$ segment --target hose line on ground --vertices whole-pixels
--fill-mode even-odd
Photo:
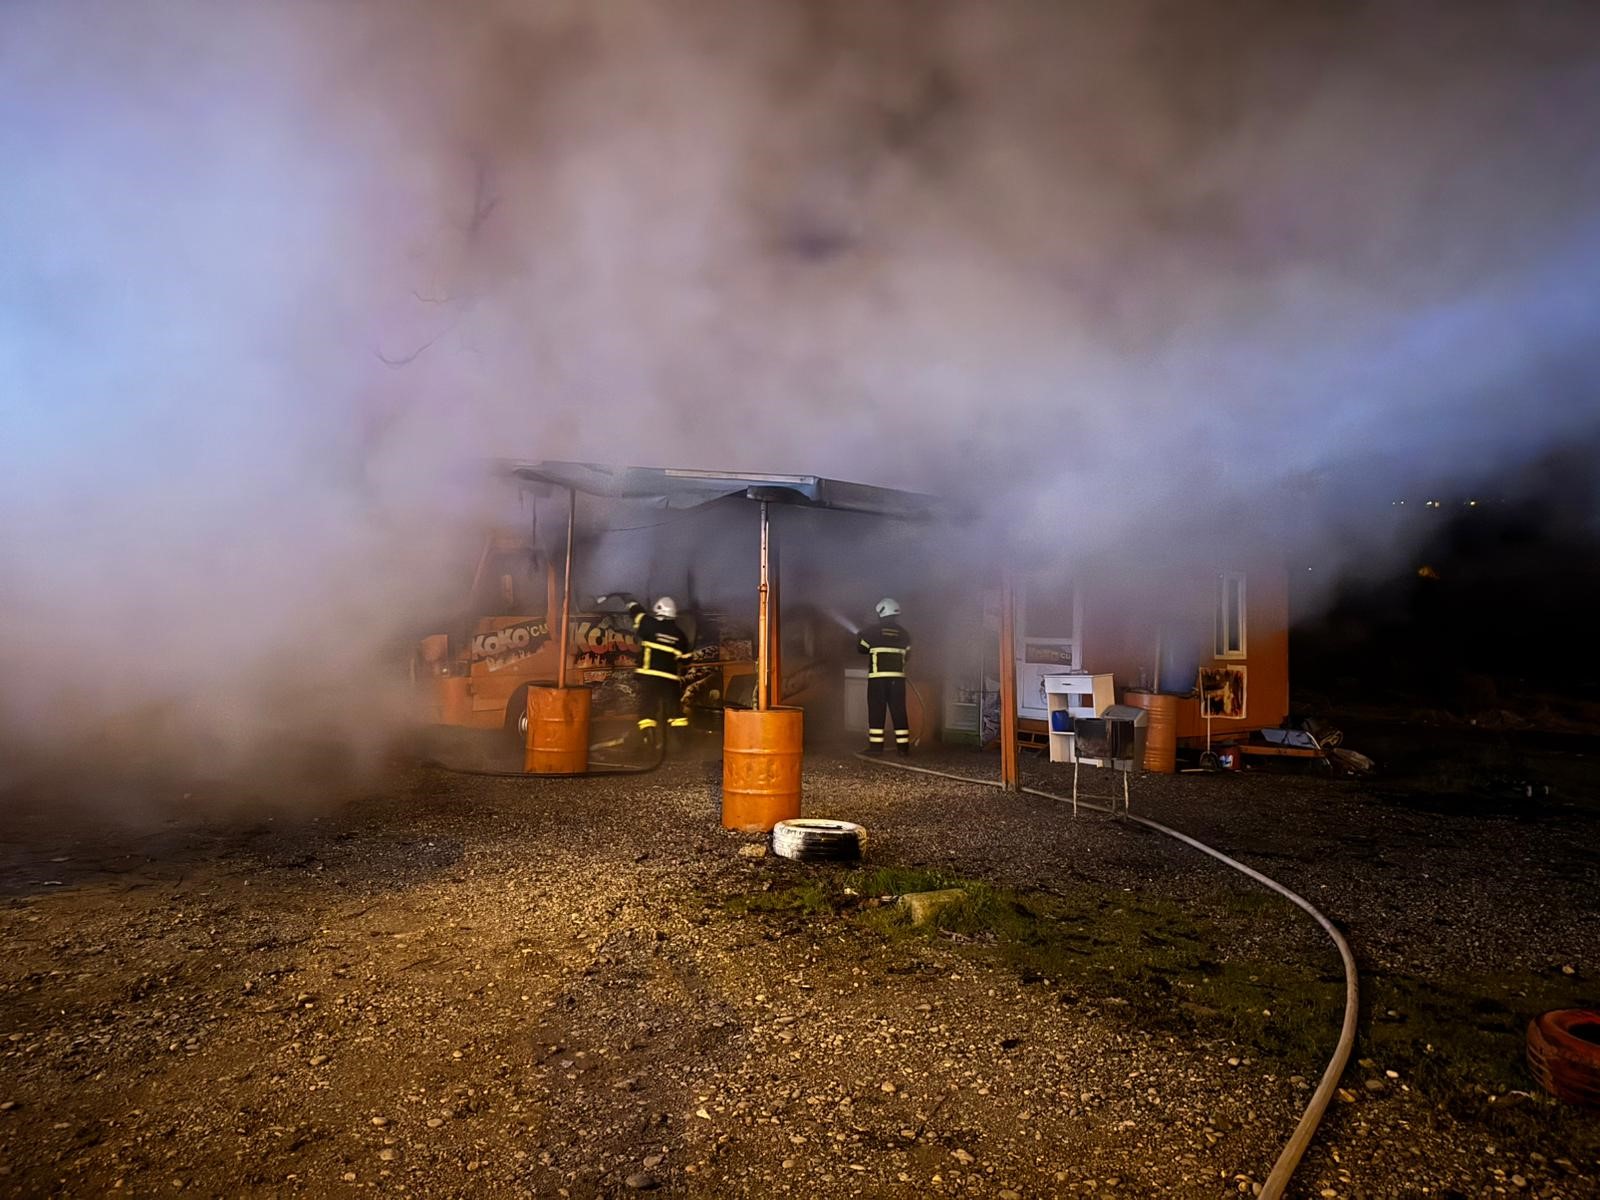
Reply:
[[[1307,900],[1279,882],[1195,838],[1150,819],[1080,799],[1079,805],[1132,821],[1185,844],[1221,862],[1279,894],[1306,912],[1331,938],[1341,957],[1345,979],[1345,1006],[1340,1036],[1318,1085],[1262,1187],[1261,1200],[1279,1200],[1310,1143],[1333,1096],[1353,1050],[1358,1011],[1358,975],[1351,946],[1329,918]],[[876,765],[983,786],[1002,788],[1002,782],[880,759],[860,754],[856,757]],[[1022,787],[1022,793],[1060,803],[1070,803],[1070,798],[1035,788]]]
[[[531,780],[548,779],[564,779],[615,776],[638,775],[653,772],[663,764],[666,756],[666,739],[660,739],[655,759],[647,764],[636,766],[626,766],[610,764],[580,772],[550,772],[504,771],[458,767],[433,758],[422,760],[422,765],[435,767],[452,773],[482,777]]]

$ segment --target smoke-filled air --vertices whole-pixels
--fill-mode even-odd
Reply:
[[[1597,427],[1594,284],[1600,266],[1600,16],[1590,4],[791,3],[778,0],[190,3],[11,0],[0,16],[0,719],[11,751],[57,747],[122,720],[141,720],[218,762],[308,728],[361,740],[385,719],[371,680],[403,673],[410,642],[472,572],[486,458],[559,459],[830,476],[958,498],[990,526],[1091,551],[1132,536],[1158,551],[1172,530],[1282,511],[1308,478],[1336,479],[1355,501],[1396,480],[1462,483],[1509,472]],[[1384,538],[1321,547],[1357,568]]]

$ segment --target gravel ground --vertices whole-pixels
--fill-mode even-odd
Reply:
[[[378,785],[313,811],[207,821],[170,814],[139,829],[65,817],[39,793],[10,796],[0,833],[0,1196],[170,1193],[335,1195],[369,1189],[422,1195],[603,1196],[643,1191],[683,1196],[1220,1196],[1251,1192],[1292,1128],[1329,1047],[1296,1062],[1272,1060],[1247,1043],[1144,1029],[1112,1000],[1075,1002],[1059,981],[1029,980],[982,949],[940,936],[890,940],[844,913],[802,918],[734,912],[728,899],[805,884],[818,870],[738,853],[753,841],[719,830],[716,761],[691,756],[647,776],[527,784],[400,765]],[[1550,801],[1539,814],[1449,814],[1404,807],[1361,785],[1292,777],[1139,777],[1134,808],[1204,838],[1299,889],[1347,927],[1366,968],[1443,979],[1522,975],[1590,988],[1597,942],[1596,806]],[[807,757],[807,811],[866,823],[875,864],[930,867],[993,883],[1167,901],[1215,921],[1238,960],[1301,963],[1337,997],[1337,960],[1322,933],[1288,904],[1238,905],[1255,887],[1191,849],[1102,816],[820,753]],[[1571,1146],[1572,1120],[1540,1096],[1518,1097],[1516,1123],[1498,1117],[1499,1093],[1464,1106],[1410,1084],[1410,1064],[1363,1058],[1292,1189],[1296,1196],[1600,1195],[1600,1163]],[[994,757],[945,751],[918,761],[992,774]],[[197,794],[175,808],[237,811],[238,798]],[[1029,780],[1049,788],[1060,770],[1030,762]]]

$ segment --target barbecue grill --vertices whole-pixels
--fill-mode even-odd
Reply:
[[[1132,772],[1143,757],[1145,733],[1148,715],[1145,709],[1129,705],[1113,704],[1105,708],[1100,717],[1077,717],[1073,723],[1075,760],[1081,764]]]

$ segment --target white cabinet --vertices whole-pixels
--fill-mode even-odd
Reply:
[[[869,721],[866,695],[868,672],[865,668],[847,668],[844,672],[843,710],[844,726],[849,733],[864,735]]]
[[[1070,762],[1074,760],[1072,722],[1077,717],[1098,717],[1115,703],[1113,674],[1063,673],[1046,675],[1041,679],[1049,725],[1049,757],[1052,762]]]

